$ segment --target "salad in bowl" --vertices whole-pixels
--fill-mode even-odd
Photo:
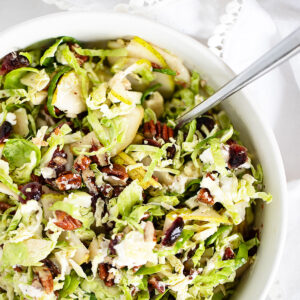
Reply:
[[[177,56],[136,36],[130,39],[118,39],[104,43],[82,43],[71,37],[56,38],[50,44],[9,53],[1,61],[0,115],[0,299],[139,299],[225,299],[231,296],[241,274],[254,262],[260,239],[254,225],[256,200],[271,202],[272,196],[263,190],[263,174],[261,166],[253,163],[253,157],[242,143],[239,136],[225,112],[216,108],[178,130],[174,127],[176,118],[210,96],[214,91],[198,72],[189,70]]]

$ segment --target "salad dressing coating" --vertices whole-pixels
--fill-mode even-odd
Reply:
[[[270,203],[272,196],[263,191],[263,174],[261,166],[253,164],[253,157],[243,144],[225,112],[216,108],[188,124],[180,130],[175,130],[175,119],[211,95],[214,91],[196,71],[190,72],[177,56],[138,37],[127,40],[120,39],[108,42],[106,48],[90,47],[71,37],[60,37],[45,47],[9,53],[1,60],[0,77],[0,299],[121,299],[132,300],[161,299],[226,299],[232,294],[238,281],[237,274],[245,270],[254,260],[259,241],[254,224],[255,202],[259,199]]]

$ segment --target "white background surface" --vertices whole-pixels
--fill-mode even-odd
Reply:
[[[289,183],[289,216],[288,233],[285,253],[277,276],[277,280],[270,293],[269,299],[279,299],[296,300],[300,299],[299,281],[300,277],[300,237],[299,233],[300,223],[300,107],[300,60],[299,56],[247,88],[247,92],[251,94],[252,99],[263,112],[272,126],[281,150]],[[239,72],[252,61],[293,30],[300,25],[300,0],[243,0],[236,0],[236,2],[243,2],[244,7],[237,23],[231,30],[223,46],[223,58],[235,72]],[[174,0],[167,8],[154,12],[151,17],[188,34],[206,43],[208,38],[212,36],[221,16],[225,13],[225,6],[231,0]],[[31,18],[60,11],[56,6],[43,3],[42,0],[0,0],[1,7],[0,12],[0,30]],[[102,5],[106,1],[107,7],[116,0],[98,0]],[[273,224],[276,226],[276,219]],[[75,0],[79,2],[85,0]]]

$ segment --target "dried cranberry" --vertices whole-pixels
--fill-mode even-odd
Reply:
[[[162,240],[162,244],[165,246],[172,246],[179,237],[180,236],[184,226],[184,222],[182,218],[181,217],[177,217],[173,223],[171,225],[166,232],[164,239]]]
[[[16,52],[12,52],[8,54],[3,58],[2,65],[0,71],[0,75],[4,75],[13,70],[16,69],[23,67],[29,66],[29,60],[24,56],[23,56]]]
[[[175,145],[173,145],[167,148],[167,158],[169,159],[173,159],[176,153],[176,149]]]
[[[56,176],[58,176],[63,172],[65,171],[65,166],[67,162],[67,155],[65,151],[64,150],[60,150],[58,146],[57,148],[53,154],[51,161],[48,164],[48,166],[56,171]]]
[[[26,198],[26,200],[21,197],[19,197],[21,203],[25,203],[30,200],[36,200],[36,201],[40,200],[42,193],[42,186],[40,183],[36,182],[32,182],[25,185],[21,188],[21,191]]]
[[[232,259],[236,256],[235,255],[233,251],[230,247],[227,247],[224,252],[223,259],[223,260],[227,260]]]
[[[115,249],[114,246],[116,246],[121,240],[122,236],[119,234],[120,235],[116,235],[114,239],[110,240],[109,246],[108,247],[110,251],[111,256],[112,255],[116,255],[117,254]]]
[[[4,140],[6,140],[9,136],[11,133],[13,128],[11,123],[10,123],[6,121],[4,121],[2,125],[0,127],[0,144],[4,142]]]
[[[238,167],[243,164],[247,161],[247,149],[244,147],[238,144],[231,144],[229,150],[229,162],[228,160],[229,167],[233,169]]]
[[[197,118],[197,128],[205,138],[206,136],[205,132],[201,129],[202,125],[203,125],[207,128],[209,132],[212,131],[215,125],[215,121],[211,118],[206,116],[201,116],[203,117]]]

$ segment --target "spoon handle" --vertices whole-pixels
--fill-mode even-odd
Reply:
[[[203,102],[194,107],[194,108],[180,117],[176,120],[177,128],[181,128],[185,124],[204,113],[247,85],[265,74],[271,70],[296,54],[300,51],[300,27],[276,45],[248,67],[218,90],[213,95]]]

